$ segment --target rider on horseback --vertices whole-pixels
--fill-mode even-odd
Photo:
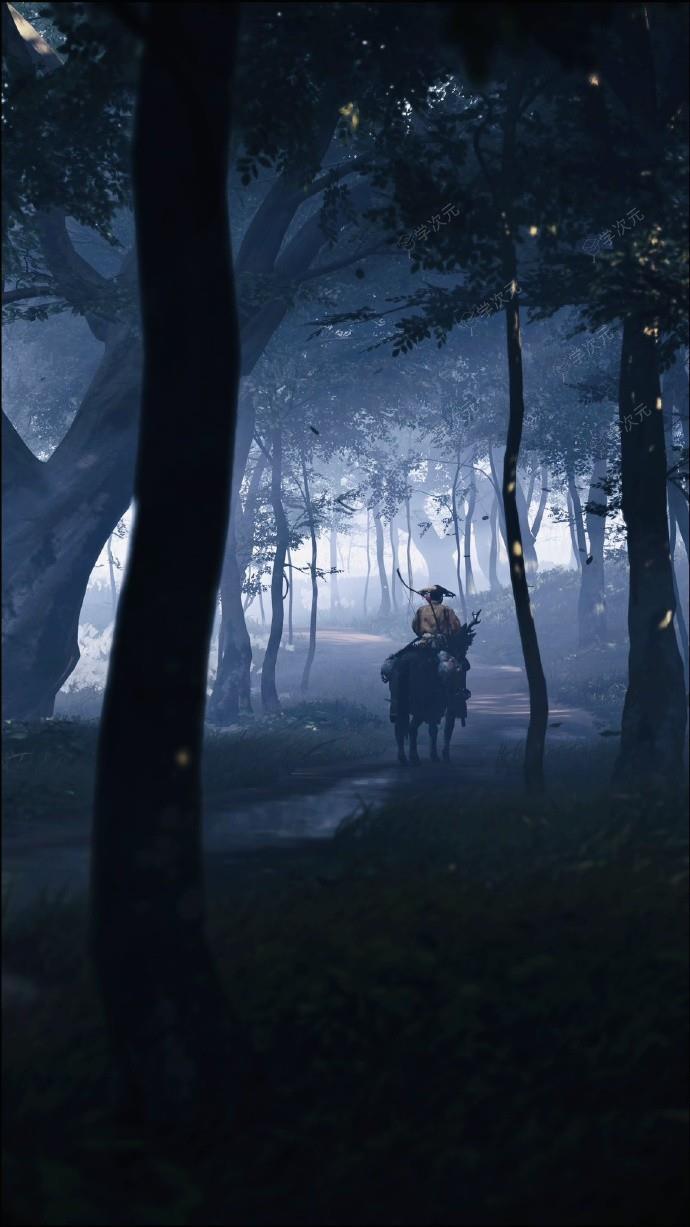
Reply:
[[[449,636],[458,633],[461,628],[461,624],[455,612],[449,607],[443,604],[443,597],[455,595],[439,584],[434,584],[427,588],[419,590],[419,594],[425,598],[425,603],[416,611],[412,623],[412,630],[418,638],[437,635]]]

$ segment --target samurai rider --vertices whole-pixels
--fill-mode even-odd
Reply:
[[[448,759],[450,740],[456,718],[464,725],[467,717],[466,699],[471,695],[465,688],[465,676],[470,667],[465,655],[474,637],[473,627],[479,622],[479,614],[473,615],[472,622],[463,627],[454,611],[443,603],[443,597],[455,595],[438,583],[416,591],[426,601],[415,613],[412,624],[416,639],[385,661],[381,672],[382,680],[390,685],[391,701],[390,719],[395,724],[399,761],[406,762],[404,740],[409,737],[410,761],[417,761],[417,733],[421,722],[429,725],[432,761],[438,758],[436,744],[439,723],[445,716],[443,758]]]

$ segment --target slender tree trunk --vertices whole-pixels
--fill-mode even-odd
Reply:
[[[688,505],[682,493],[673,479],[677,474],[673,474],[667,481],[667,492],[670,552],[676,608],[676,625],[679,647],[683,660],[685,688],[688,692],[689,657],[688,646],[688,631],[678,587],[676,561],[677,527],[685,526],[687,534]],[[680,398],[677,391],[679,373],[683,377],[681,385],[687,401],[686,383],[681,365],[677,360],[675,366],[662,381],[662,392],[664,423],[664,431],[667,465],[674,467],[677,453],[673,441],[673,422],[674,408],[678,409],[679,417],[683,416],[679,402]]]
[[[607,638],[607,621],[604,566],[604,550],[607,506],[606,481],[607,467],[605,457],[595,460],[592,472],[588,498],[585,510],[587,530],[589,541],[589,554],[584,557],[578,602],[578,623],[579,645],[580,649],[604,643]]]
[[[365,620],[368,612],[367,607],[369,583],[370,583],[371,565],[370,542],[370,529],[371,513],[370,508],[367,508],[366,548],[366,574],[363,599],[363,613]]]
[[[263,597],[263,590],[261,586],[259,586],[258,593],[258,600],[259,604],[261,621],[262,627],[265,627],[266,621],[265,611]],[[261,584],[261,577],[259,574],[259,584]]]
[[[566,498],[569,534],[571,546],[571,555],[574,568],[579,571],[581,568],[581,557],[578,550],[575,523],[575,513],[571,495],[569,488],[566,491]]]
[[[397,581],[396,570],[398,566],[398,531],[394,516],[390,521],[389,526],[389,534],[392,558],[391,559],[391,584],[390,588],[393,608],[397,613],[398,607],[396,585]]]
[[[475,594],[476,590],[472,568],[471,555],[471,533],[476,501],[476,484],[474,476],[473,468],[466,511],[464,531],[464,552],[466,583],[466,591],[468,596]]]
[[[330,567],[331,571],[330,582],[330,611],[332,613],[340,609],[340,603],[337,571],[338,567],[337,538],[337,529],[332,525],[330,532]]]
[[[385,566],[383,531],[380,512],[377,508],[373,513],[376,545],[376,555],[381,591],[381,596],[378,617],[388,617],[390,613],[390,598]]]
[[[532,468],[529,479],[527,493],[525,497],[525,505],[526,513],[528,516],[530,511],[536,482],[536,468]]]
[[[240,487],[249,456],[254,428],[254,410],[246,407],[236,433],[230,518],[220,588],[222,640],[223,649],[219,656],[215,681],[209,704],[209,720],[220,725],[230,725],[238,722],[240,711],[251,712],[251,677],[252,647],[244,616],[252,598],[243,603],[242,586],[252,550],[254,519],[260,484],[266,461],[261,455],[252,473],[244,509],[240,502]]]
[[[572,536],[574,549],[580,571],[584,568],[587,555],[586,543],[581,502],[573,470],[569,469],[567,474],[568,490],[571,504],[573,529]]]
[[[457,501],[457,488],[460,465],[458,461],[452,483],[451,500],[451,510],[456,548],[456,580],[458,591],[457,597],[463,623],[467,621],[467,615],[462,578],[462,553]]]
[[[532,535],[529,528],[528,507],[519,478],[516,483],[516,495],[523,545],[526,571],[528,575],[536,573],[538,566],[538,559]]]
[[[107,548],[107,554],[112,608],[114,622],[117,610],[117,587],[115,579],[115,564],[112,549],[112,534],[108,537]]]
[[[310,492],[306,463],[303,457],[302,468],[303,486],[308,519],[311,548],[310,568],[311,590],[311,600],[308,647],[301,683],[301,693],[305,695],[308,691],[311,670],[315,656],[318,606],[318,544]]]
[[[502,486],[499,480],[492,446],[490,444],[488,453],[493,486],[496,494],[497,525],[500,530],[501,536],[506,553],[508,553],[508,548],[505,521],[505,514],[502,499]]]
[[[201,849],[201,759],[208,659],[227,520],[240,359],[227,212],[227,188],[232,64],[236,37],[237,8],[205,4],[169,6],[163,40],[144,49],[135,126],[133,170],[145,361],[136,482],[137,515],[119,604],[100,728],[95,796],[91,896],[91,943],[115,1064],[129,1108],[161,1130],[195,1131],[229,1115],[232,1103],[234,1059],[222,991],[206,944]],[[177,582],[177,562],[184,558],[185,584]],[[184,81],[170,65],[182,63],[187,71]],[[204,380],[198,378],[199,354],[204,354]]]
[[[527,791],[535,793],[543,790],[543,758],[548,716],[548,696],[528,587],[516,494],[518,462],[524,415],[522,355],[518,294],[514,293],[505,306],[509,384],[509,417],[503,473],[503,497],[510,575],[529,691],[530,716],[525,749],[524,775]],[[507,239],[504,248],[504,281],[517,283],[517,271],[513,244]]]
[[[628,625],[630,646],[628,684],[623,711],[621,744],[616,773],[618,779],[628,781],[633,777],[652,777],[669,782],[677,780],[682,770],[687,713],[683,669],[674,628],[676,605],[668,532],[666,462],[654,319],[629,316],[624,322],[619,401],[622,453],[622,509],[626,526],[630,575]]]
[[[679,649],[683,660],[685,688],[688,692],[689,668],[689,654],[688,631],[678,587],[675,559],[677,536],[675,518],[670,523],[670,552],[672,567],[674,594],[676,602],[676,623]]]
[[[289,547],[287,552],[288,576],[289,581],[288,596],[288,645],[292,646],[294,642],[293,629],[293,578],[292,557]]]
[[[406,551],[408,583],[409,587],[413,589],[413,580],[412,557],[411,551],[412,543],[411,515],[410,506],[410,499],[408,496],[405,501],[406,509],[406,517],[407,539]]]
[[[541,479],[542,483],[539,502],[536,514],[530,530],[533,541],[536,542],[541,526],[547,502],[547,496],[549,492],[549,472],[545,465],[541,467]]]
[[[490,515],[490,521],[491,539],[489,559],[489,577],[490,589],[492,592],[501,590],[501,585],[498,578],[497,568],[498,546],[498,536],[499,502],[498,495],[495,495],[492,505]]]
[[[263,709],[265,713],[278,713],[281,709],[276,684],[276,665],[283,632],[284,616],[284,582],[285,564],[289,539],[289,528],[282,501],[282,431],[279,426],[272,430],[271,491],[271,500],[276,526],[276,543],[271,582],[271,625],[261,673],[261,693]]]

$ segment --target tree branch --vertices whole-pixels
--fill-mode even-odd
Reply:
[[[2,300],[3,305],[8,305],[14,302],[33,298],[44,297],[49,297],[54,298],[59,297],[54,288],[49,286],[33,286],[3,291]]]

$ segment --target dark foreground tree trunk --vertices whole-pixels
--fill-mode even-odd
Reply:
[[[533,793],[543,791],[543,760],[548,714],[548,695],[528,588],[516,494],[517,484],[517,468],[524,416],[523,381],[518,297],[516,293],[506,305],[507,346],[509,382],[509,417],[502,486],[510,575],[529,691],[530,715],[525,748],[524,777],[527,790]],[[504,261],[505,282],[516,281],[517,272],[512,244],[507,243]]]
[[[308,690],[311,670],[315,656],[318,603],[318,576],[317,572],[318,552],[317,537],[307,471],[306,462],[303,457],[302,465],[303,489],[307,513],[311,548],[310,568],[311,598],[308,649],[301,682],[301,693],[306,694]]]
[[[665,440],[653,318],[630,317],[624,321],[619,398],[622,463],[622,509],[626,526],[630,577],[628,614],[629,648],[629,674],[622,721],[622,737],[615,777],[623,782],[646,777],[673,783],[682,772],[687,712],[682,662],[677,643],[674,624],[676,606],[668,533]]]
[[[606,459],[595,460],[592,472],[588,498],[585,510],[587,533],[589,541],[589,554],[585,556],[582,569],[578,605],[578,642],[581,649],[604,643],[607,637],[607,621],[604,566],[604,548],[607,506],[606,479]]]
[[[145,360],[135,492],[136,515],[125,581],[121,592],[100,730],[95,800],[91,894],[91,936],[93,955],[116,1067],[130,1109],[160,1130],[195,1131],[231,1114],[233,1099],[232,1057],[223,994],[206,944],[201,849],[201,760],[208,657],[226,530],[240,357],[227,218],[227,188],[232,64],[236,39],[236,5],[168,5],[164,21],[146,41],[141,71],[134,143],[134,187]],[[185,585],[176,582],[180,557],[184,560]]]
[[[276,542],[271,581],[271,625],[261,673],[261,694],[263,710],[267,713],[279,712],[281,708],[276,685],[276,666],[284,626],[284,587],[285,565],[289,540],[289,528],[282,501],[282,431],[279,426],[272,431],[271,480],[271,499],[276,527]]]
[[[384,547],[384,538],[380,512],[378,509],[373,511],[373,516],[375,528],[376,554],[381,591],[380,605],[378,612],[378,617],[387,617],[390,613],[390,598],[385,566]]]

